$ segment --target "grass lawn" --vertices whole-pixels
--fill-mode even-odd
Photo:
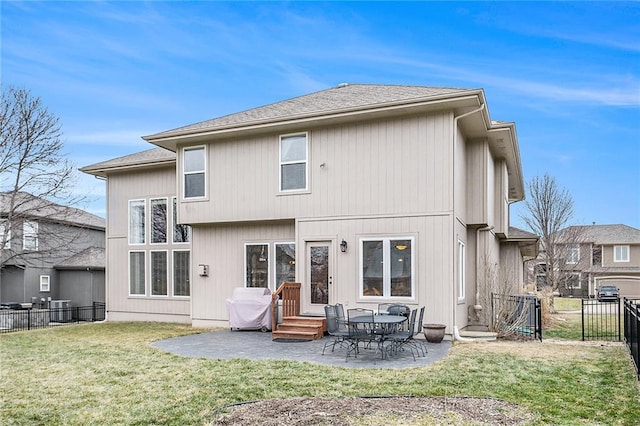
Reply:
[[[572,342],[561,344],[533,342],[505,342],[456,344],[444,360],[426,367],[403,370],[378,370],[350,369],[283,361],[186,359],[152,348],[149,343],[158,339],[199,332],[187,326],[157,323],[108,323],[72,326],[0,335],[0,374],[2,382],[0,424],[38,424],[57,425],[102,424],[137,425],[160,424],[187,425],[210,424],[224,405],[243,401],[300,396],[342,397],[365,395],[471,396],[499,398],[519,404],[534,414],[537,424],[636,424],[640,418],[640,388],[626,348],[619,344],[605,346]]]

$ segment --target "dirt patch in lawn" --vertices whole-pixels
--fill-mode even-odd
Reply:
[[[388,425],[423,425],[427,424],[450,425],[518,425],[530,422],[534,417],[524,409],[516,404],[489,398],[441,397],[390,397],[368,398],[349,397],[347,398],[298,398],[265,400],[226,407],[226,413],[218,415],[213,424],[229,426],[234,425],[250,426],[291,425],[301,426],[314,425],[341,425],[346,426],[383,424]]]

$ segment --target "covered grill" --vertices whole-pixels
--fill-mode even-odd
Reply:
[[[271,311],[271,303],[272,299],[271,292],[268,288],[256,287],[252,288],[236,288],[233,293],[232,298],[226,300],[226,304],[229,320],[230,329],[259,329],[263,331],[271,330],[272,326]]]

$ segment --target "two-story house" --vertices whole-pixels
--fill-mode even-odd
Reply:
[[[67,300],[70,306],[89,306],[94,302],[105,302],[105,219],[82,210],[54,203],[27,193],[1,192],[0,197],[0,302],[32,303],[36,306],[48,307],[51,300]]]
[[[227,326],[226,300],[236,287],[266,287],[274,291],[283,281],[301,282],[301,313],[321,315],[325,304],[340,302],[347,307],[373,307],[390,301],[426,307],[426,321],[446,324],[448,332],[468,325],[471,309],[489,310],[481,305],[486,288],[478,271],[489,265],[510,274],[515,293],[523,283],[523,256],[535,256],[536,237],[516,231],[513,237],[509,227],[509,204],[524,199],[524,188],[515,123],[491,121],[483,90],[381,85],[342,84],[337,87],[145,137],[158,148],[84,167],[82,171],[107,179],[107,307],[109,320],[163,320],[189,322],[196,326]]]
[[[617,224],[609,225],[594,225],[571,226],[560,231],[556,246],[558,261],[558,277],[560,284],[558,290],[561,295],[581,297],[595,296],[597,288],[604,285],[613,285],[619,288],[621,297],[627,296],[640,297],[640,230],[626,225]],[[537,262],[536,271],[536,278],[539,283],[544,283],[548,268],[542,259]]]

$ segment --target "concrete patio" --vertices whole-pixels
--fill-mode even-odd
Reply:
[[[442,359],[447,355],[451,347],[451,342],[446,340],[437,344],[425,342],[428,350],[426,357],[416,356],[415,362],[409,351],[405,351],[385,359],[381,359],[379,355],[375,356],[373,350],[362,351],[356,358],[352,357],[346,358],[346,350],[338,347],[332,353],[330,345],[322,356],[322,351],[326,342],[333,342],[333,337],[326,336],[319,340],[305,341],[274,341],[270,332],[250,331],[233,331],[227,329],[217,331],[178,337],[164,340],[153,343],[153,347],[181,356],[195,358],[224,359],[287,360],[351,368],[364,368],[397,369],[419,367],[427,365]]]

